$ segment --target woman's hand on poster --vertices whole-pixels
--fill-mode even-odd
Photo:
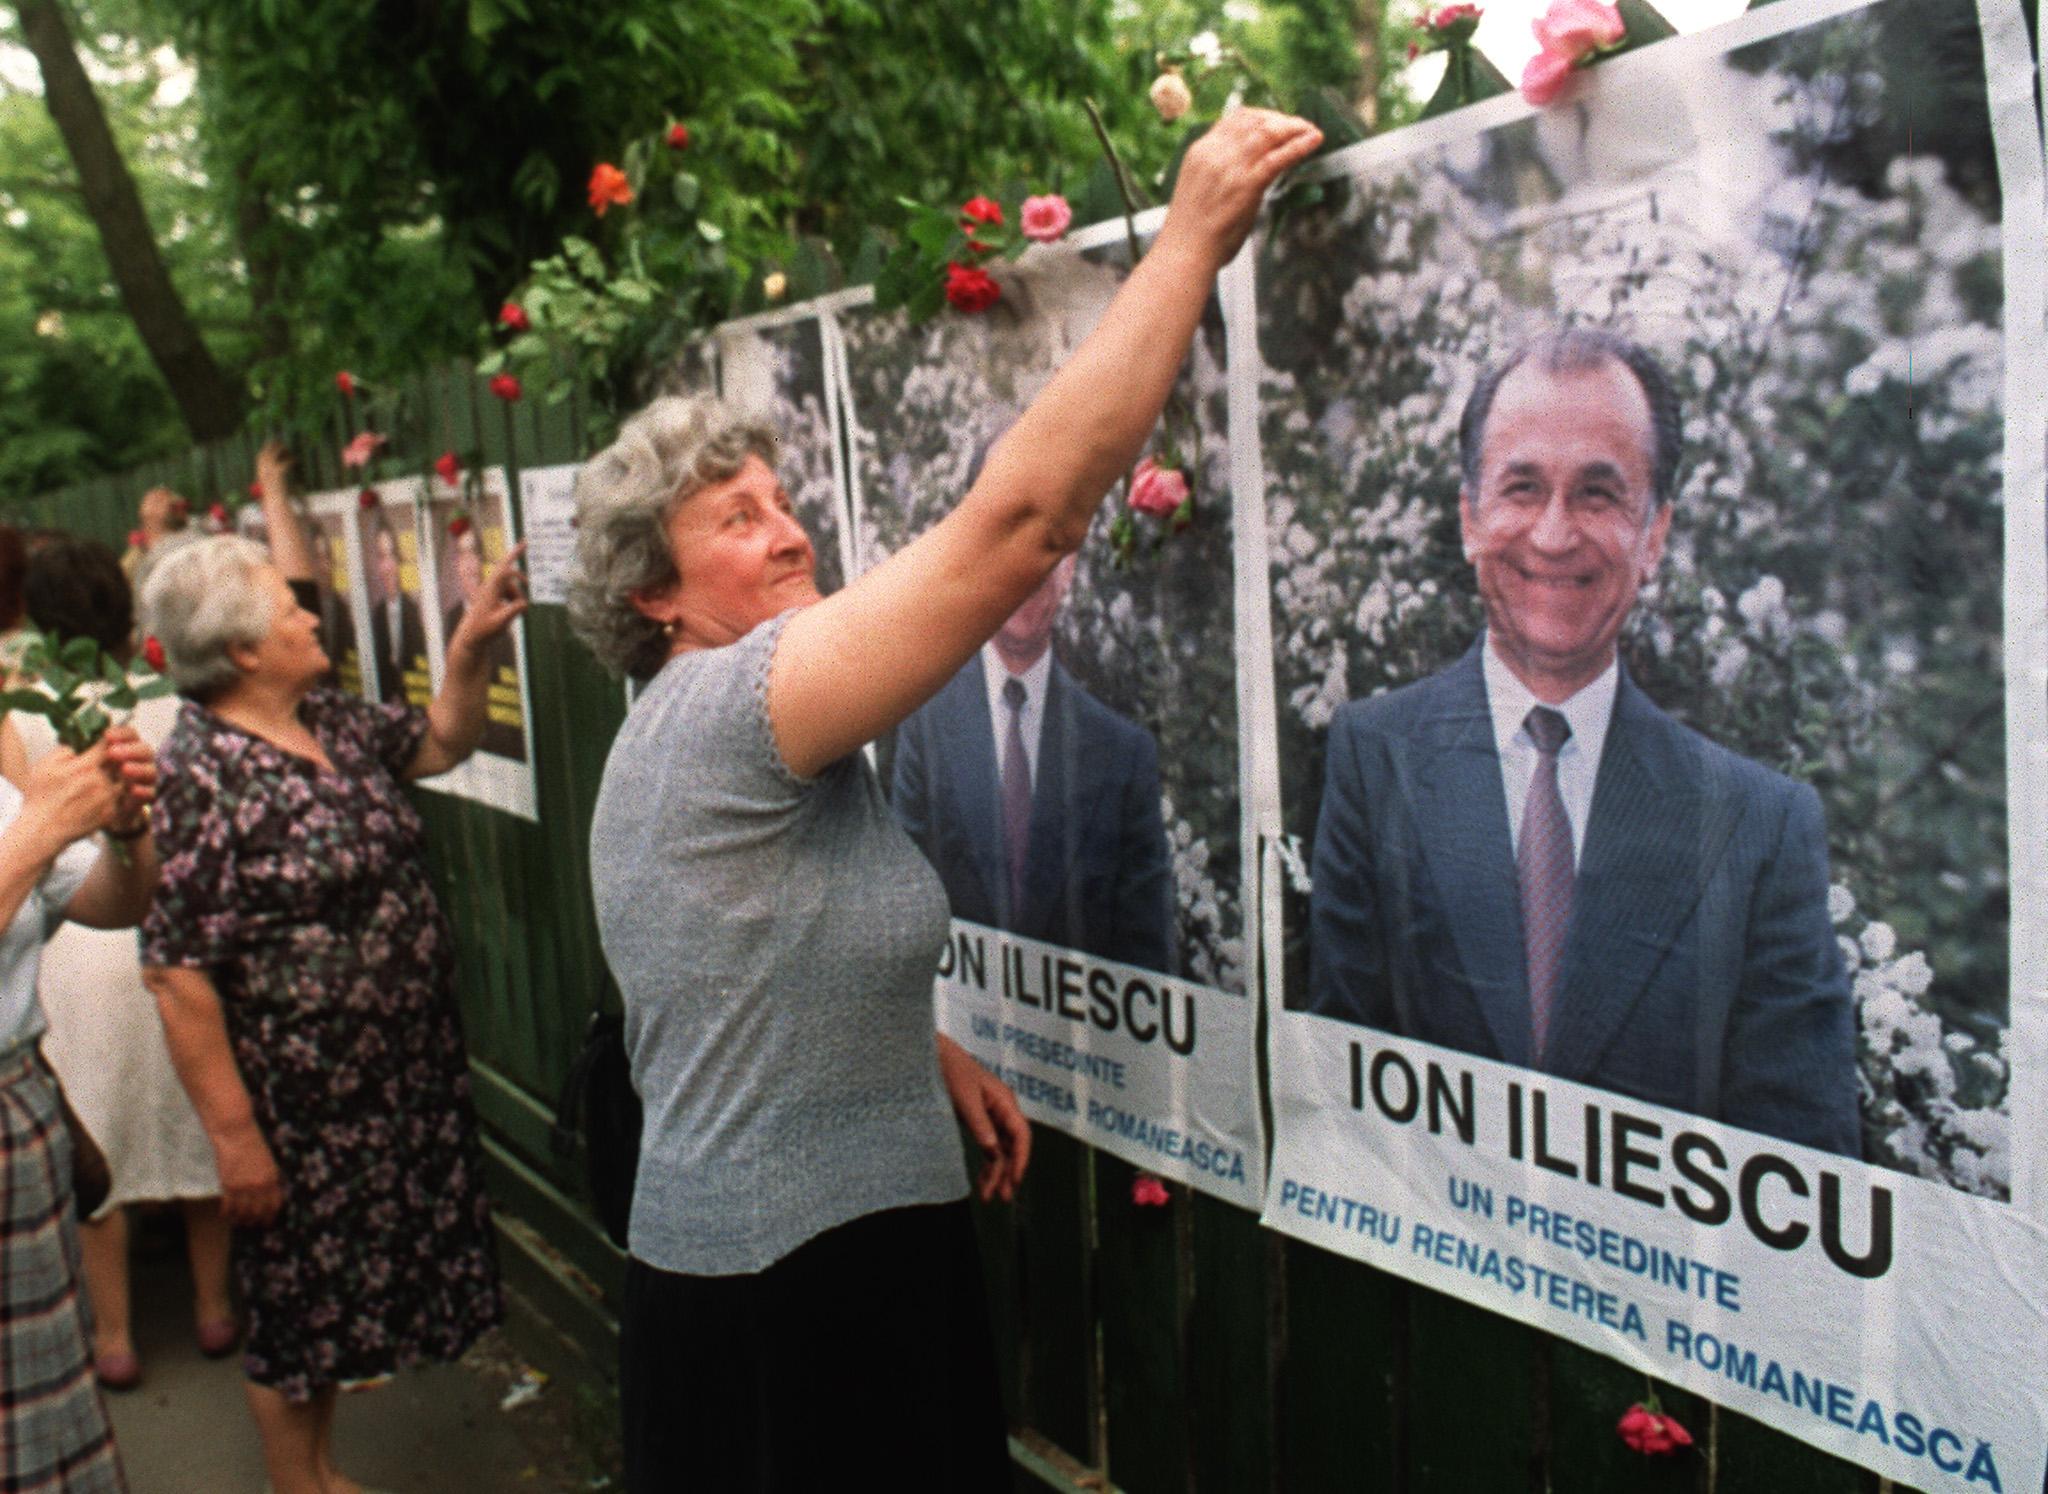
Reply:
[[[283,1178],[272,1153],[253,1120],[235,1131],[214,1137],[215,1160],[221,1188],[222,1214],[230,1225],[259,1226],[268,1224],[279,1213],[284,1200]]]
[[[976,1179],[977,1196],[984,1200],[1012,1201],[1026,1173],[1031,1145],[1030,1128],[1011,1089],[951,1039],[941,1034],[937,1040],[941,1072],[952,1104],[959,1119],[985,1157]]]
[[[1234,258],[1252,227],[1268,188],[1283,172],[1307,159],[1322,144],[1322,131],[1306,120],[1264,109],[1240,108],[1224,116],[1188,149],[1182,163],[1159,242],[1186,241],[1198,245],[1217,270]]]
[[[523,574],[518,567],[527,547],[523,542],[516,546],[487,573],[473,602],[467,607],[450,643],[451,649],[476,649],[501,634],[528,606]]]

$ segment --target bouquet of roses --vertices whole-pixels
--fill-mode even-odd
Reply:
[[[142,680],[132,679],[123,665],[89,638],[75,638],[60,645],[42,634],[31,634],[18,659],[16,685],[0,692],[0,710],[29,712],[49,719],[60,743],[75,753],[85,752],[141,702],[173,693],[173,681],[158,672]]]

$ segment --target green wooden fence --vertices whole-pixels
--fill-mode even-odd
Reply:
[[[1134,1208],[1127,1164],[1041,1129],[1025,1194],[1014,1208],[982,1210],[979,1221],[1019,1465],[1058,1485],[1122,1488],[1135,1494],[1345,1490],[1489,1494],[1493,1491],[1696,1491],[1700,1494],[1839,1494],[1879,1488],[1875,1477],[1741,1417],[1664,1388],[1665,1403],[1700,1439],[1696,1452],[1674,1460],[1647,1461],[1622,1447],[1613,1425],[1645,1383],[1614,1362],[1481,1310],[1262,1230],[1252,1214],[1178,1188],[1168,1208]],[[587,832],[605,756],[624,709],[623,693],[571,636],[558,606],[529,613],[528,642],[539,824],[422,791],[434,870],[459,939],[462,996],[510,1283],[568,1334],[607,1361],[622,1263],[577,1198],[574,1172],[551,1154],[552,1103],[591,1009],[616,1000],[600,953],[588,891]],[[575,408],[501,404],[463,369],[418,381],[409,402],[421,453],[472,449],[512,470],[578,460],[588,452]],[[7,517],[123,541],[141,491],[163,481],[203,503],[248,483],[255,443],[244,437],[117,479],[100,479],[20,505]],[[339,428],[325,451],[303,453],[300,478],[307,489],[338,485]],[[849,1449],[849,1460],[915,1458],[915,1449]]]

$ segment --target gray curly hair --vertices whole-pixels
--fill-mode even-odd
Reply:
[[[659,397],[625,423],[613,444],[587,461],[575,486],[575,549],[567,586],[567,611],[572,628],[608,670],[643,682],[659,671],[671,651],[661,626],[634,607],[633,596],[659,592],[679,580],[666,528],[680,504],[703,488],[736,475],[750,454],[773,466],[777,458],[777,437],[767,425],[744,418],[713,396]]]
[[[257,583],[256,573],[272,562],[263,547],[237,535],[165,539],[152,547],[137,577],[142,633],[156,638],[163,649],[167,673],[183,696],[202,701],[238,679],[242,672],[229,656],[231,646],[255,647],[267,635],[275,620],[272,605]]]

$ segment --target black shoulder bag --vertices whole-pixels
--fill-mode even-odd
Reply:
[[[625,1249],[640,1148],[643,1108],[633,1084],[623,1034],[623,1016],[615,1012],[593,1012],[582,1047],[564,1082],[550,1141],[556,1157],[566,1168],[573,1168],[580,1138],[586,1188],[598,1220],[614,1244]]]

